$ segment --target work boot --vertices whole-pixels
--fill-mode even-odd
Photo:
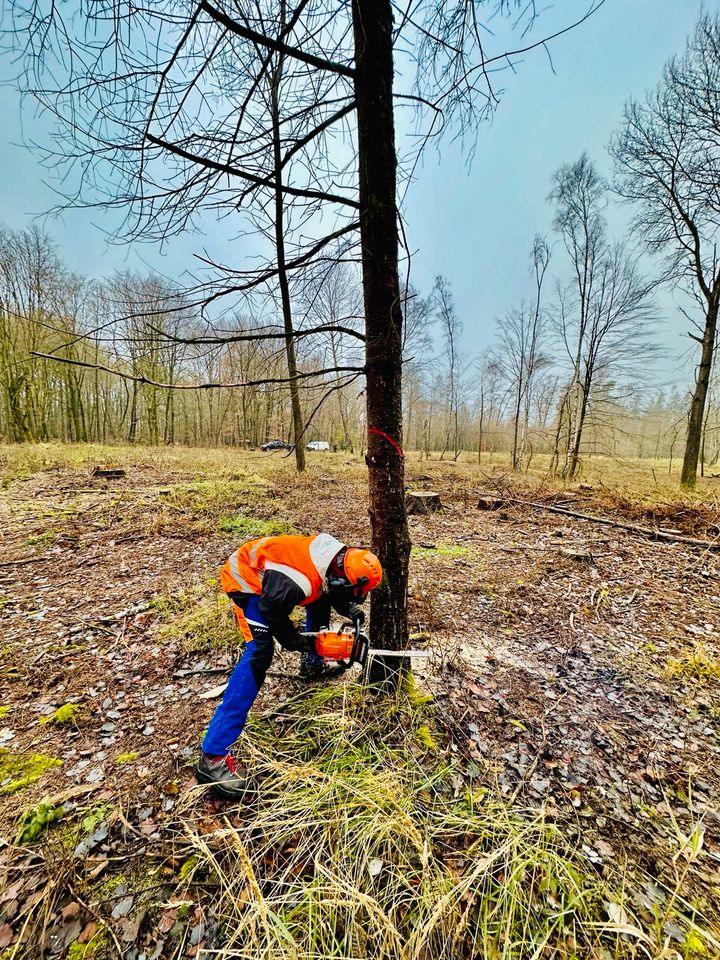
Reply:
[[[215,757],[203,752],[196,768],[196,777],[199,783],[210,784],[215,795],[224,800],[238,802],[246,798],[247,780],[239,775],[234,758],[230,755]]]
[[[337,677],[344,672],[344,667],[340,664],[336,662],[329,662],[323,658],[309,653],[302,653],[300,663],[300,679],[308,682],[320,680],[328,680]]]

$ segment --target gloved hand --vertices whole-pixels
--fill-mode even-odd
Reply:
[[[356,630],[361,630],[365,622],[365,612],[359,604],[351,604],[349,607],[349,615]]]
[[[294,637],[284,638],[279,641],[282,647],[290,652],[315,653],[315,638],[308,636],[302,636],[298,630]]]

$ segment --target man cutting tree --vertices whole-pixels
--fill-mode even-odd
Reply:
[[[300,677],[309,680],[330,678],[342,672],[343,666],[327,660],[316,652],[312,638],[300,633],[289,616],[297,605],[306,607],[306,632],[315,633],[328,628],[331,608],[360,628],[366,616],[359,605],[381,581],[382,571],[378,558],[367,550],[347,546],[332,536],[323,533],[315,536],[278,536],[261,538],[244,544],[230,556],[220,573],[221,585],[232,601],[240,629],[248,645],[231,677],[224,696],[211,721],[202,744],[202,755],[195,771],[199,782],[210,784],[219,796],[228,800],[240,800],[243,794],[244,782],[238,774],[230,749],[242,731],[249,711],[263,683],[273,657],[275,639],[284,649],[301,652]]]

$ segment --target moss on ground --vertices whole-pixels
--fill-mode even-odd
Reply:
[[[465,559],[472,556],[472,550],[468,545],[456,543],[449,541],[440,541],[433,546],[412,546],[411,555],[416,558],[445,559]]]
[[[41,754],[21,754],[0,747],[0,796],[12,795],[24,789],[43,777],[50,769],[61,764],[61,760]]]
[[[436,752],[438,749],[438,742],[432,733],[428,725],[424,724],[415,729],[415,738],[418,744],[425,750],[432,752]]]
[[[179,876],[179,880],[182,882],[188,879],[193,873],[198,863],[198,855],[193,855],[184,861],[180,869]]]
[[[403,678],[402,687],[402,692],[407,699],[411,707],[415,708],[432,703],[433,697],[431,694],[422,692],[418,686],[414,674],[409,670]]]
[[[25,543],[29,546],[39,546],[48,544],[52,542],[60,536],[60,531],[54,530],[48,530],[40,534],[34,535],[26,539]]]
[[[72,942],[69,946],[66,955],[66,960],[89,960],[99,955],[101,951],[105,951],[109,947],[111,942],[109,934],[105,928],[100,928],[87,943],[83,944],[76,941]]]
[[[47,716],[41,717],[40,722],[42,724],[62,725],[71,723],[76,724],[82,713],[82,708],[80,704],[74,703],[67,703],[58,708],[51,714]]]
[[[122,764],[129,763],[133,762],[139,758],[139,752],[129,752],[127,753],[123,753],[119,755],[115,758],[115,763]]]
[[[264,520],[248,514],[241,514],[231,517],[221,517],[218,523],[218,527],[221,532],[233,534],[237,539],[245,541],[266,536],[274,536],[297,533],[296,528],[289,522],[278,519]]]

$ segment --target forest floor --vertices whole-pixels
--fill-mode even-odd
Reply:
[[[357,455],[315,454],[301,477],[281,455],[234,451],[44,446],[0,448],[0,837],[0,957],[283,957],[451,957],[720,957],[720,538],[720,480],[704,479],[695,495],[680,496],[662,464],[591,460],[579,482],[564,486],[535,473],[515,478],[503,464],[408,459],[409,488],[438,491],[444,511],[411,518],[410,624],[413,645],[430,649],[430,659],[415,661],[415,681],[391,707],[362,690],[355,673],[323,690],[299,685],[293,655],[278,655],[238,752],[256,773],[257,796],[239,811],[214,801],[191,778],[198,742],[218,700],[216,692],[239,653],[231,612],[217,585],[218,568],[238,542],[267,533],[328,531],[351,543],[369,542],[364,466]],[[96,465],[124,468],[118,480],[92,477]],[[611,524],[544,510],[542,505],[607,519]],[[350,856],[347,877],[333,859]]]

